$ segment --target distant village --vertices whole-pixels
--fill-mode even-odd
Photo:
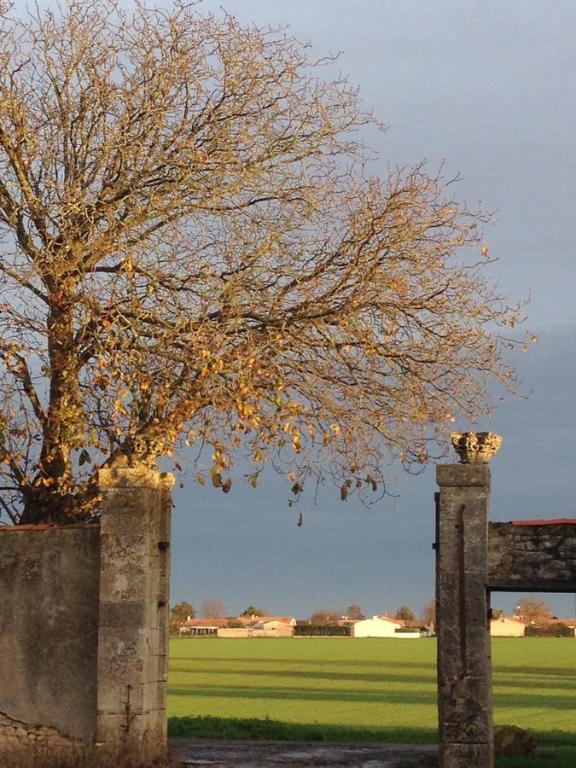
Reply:
[[[307,619],[298,619],[292,616],[278,616],[268,615],[251,607],[239,616],[225,617],[197,617],[193,615],[182,616],[182,608],[175,606],[171,624],[172,634],[184,638],[215,637],[226,638],[275,637],[311,637],[315,636],[332,637],[416,639],[435,635],[435,618],[431,609],[424,619],[417,618],[405,605],[397,611],[395,616],[379,615],[368,617],[359,614],[338,616],[325,611],[318,612]],[[555,617],[545,613],[536,619],[522,615],[506,615],[501,611],[495,611],[490,619],[490,633],[492,637],[559,636],[576,637],[576,619]]]

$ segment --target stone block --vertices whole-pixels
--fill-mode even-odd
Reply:
[[[116,628],[120,627],[141,629],[144,625],[145,611],[145,603],[142,601],[133,601],[126,600],[119,602],[102,602],[100,606],[100,626],[102,629],[107,628]]]
[[[125,711],[114,711],[98,710],[98,723],[96,735],[96,745],[100,747],[104,745],[109,748],[115,748],[125,740],[128,727],[128,718]]]
[[[441,745],[440,750],[440,763],[441,768],[494,768],[494,764],[493,751],[490,744],[484,743],[480,743],[476,744],[470,743],[446,743]]]
[[[143,530],[147,526],[143,525],[142,515],[142,511],[139,505],[135,504],[133,497],[125,502],[122,497],[115,502],[107,512],[102,521],[102,530],[103,534],[111,533],[122,538],[134,535],[141,535]]]
[[[436,474],[437,482],[440,487],[446,486],[465,487],[490,487],[490,470],[488,466],[484,464],[446,464],[436,466]]]
[[[483,679],[464,677],[448,681],[439,687],[439,695],[444,702],[442,723],[440,730],[443,740],[450,742],[467,743],[490,742],[492,731],[490,711],[491,707],[491,690]]]
[[[535,738],[525,730],[516,726],[510,725],[494,726],[494,738],[495,754],[504,756],[515,757],[533,757],[535,753],[537,742]]]

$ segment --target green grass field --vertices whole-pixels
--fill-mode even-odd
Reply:
[[[437,741],[436,712],[435,641],[431,639],[412,640],[384,639],[299,638],[295,639],[197,639],[175,640],[171,643],[169,688],[169,714],[173,733],[216,738],[276,738],[341,740],[368,739],[420,742]],[[573,638],[494,639],[492,647],[494,676],[493,696],[496,723],[517,725],[534,731],[540,742],[576,745],[576,642]],[[185,717],[203,720],[179,720]]]

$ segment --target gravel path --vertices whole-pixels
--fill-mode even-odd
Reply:
[[[172,739],[170,745],[173,760],[179,765],[202,768],[226,768],[230,766],[237,768],[285,768],[290,765],[302,768],[345,768],[431,768],[437,765],[437,747],[433,745],[338,743],[239,741],[202,741],[186,739]]]

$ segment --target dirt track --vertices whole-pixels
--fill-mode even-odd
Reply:
[[[290,765],[302,768],[344,767],[349,768],[425,768],[437,766],[437,747],[433,745],[379,744],[354,744],[245,741],[215,742],[184,739],[172,739],[171,744],[172,757],[178,765],[204,768],[226,768],[230,766],[237,768],[285,768]]]

